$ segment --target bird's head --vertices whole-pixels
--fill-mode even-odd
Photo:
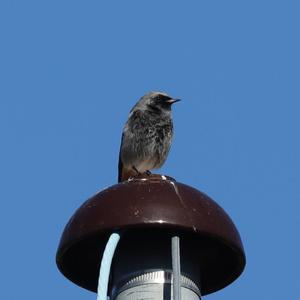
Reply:
[[[140,101],[136,104],[135,108],[142,109],[146,109],[159,112],[162,111],[171,111],[171,105],[181,100],[179,99],[175,99],[171,97],[165,93],[159,92],[151,92],[146,94],[139,100]]]

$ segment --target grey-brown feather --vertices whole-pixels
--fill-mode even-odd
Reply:
[[[128,178],[123,178],[122,173],[131,172],[135,167],[140,173],[161,167],[166,159],[170,149],[173,132],[173,126],[171,113],[171,109],[152,108],[148,105],[150,100],[148,100],[149,94],[147,94],[139,101],[131,111],[129,118],[124,127],[120,149],[119,162],[119,175],[118,180],[121,181]]]

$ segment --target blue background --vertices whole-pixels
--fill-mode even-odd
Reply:
[[[166,1],[82,1],[0,0],[0,54],[0,199],[1,203],[0,218],[1,241],[0,254],[0,298],[9,300],[22,299],[96,299],[95,294],[80,288],[65,279],[55,267],[55,254],[63,228],[73,213],[90,195],[116,182],[118,154],[122,128],[130,110],[140,96],[151,90],[161,90],[184,100],[174,106],[175,136],[169,157],[161,172],[199,189],[211,196],[230,214],[241,234],[247,255],[247,266],[241,277],[226,289],[205,297],[212,300],[225,299],[296,299],[300,294],[299,264],[299,188],[300,148],[299,135],[300,83],[299,1]]]

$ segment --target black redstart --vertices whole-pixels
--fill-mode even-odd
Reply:
[[[166,94],[159,92],[150,92],[143,96],[132,109],[123,130],[119,158],[119,166],[118,182],[124,181],[131,177],[144,173],[162,166],[166,159],[170,148],[173,132],[173,127],[171,109],[172,104],[180,100],[174,99]]]

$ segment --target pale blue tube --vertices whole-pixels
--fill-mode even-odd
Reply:
[[[117,233],[112,233],[106,245],[101,262],[98,283],[97,296],[97,300],[107,300],[108,285],[110,272],[111,265],[114,253],[118,243],[120,239],[120,235]]]
[[[172,259],[173,279],[173,299],[176,300],[181,300],[181,276],[180,257],[180,240],[178,236],[174,236],[171,241],[172,245]]]

